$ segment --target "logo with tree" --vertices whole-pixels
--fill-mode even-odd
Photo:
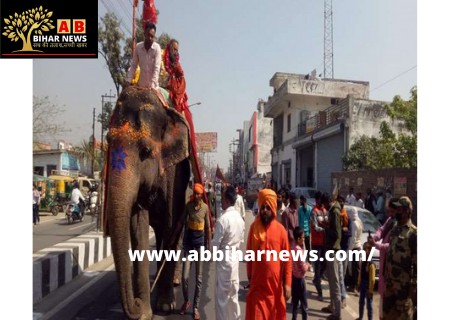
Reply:
[[[19,38],[23,40],[23,46],[21,50],[17,50],[12,52],[29,51],[42,52],[44,51],[34,50],[32,46],[31,37],[32,33],[42,35],[43,33],[55,28],[52,24],[53,21],[48,19],[52,16],[53,12],[47,12],[48,8],[43,11],[42,5],[38,8],[30,9],[19,14],[15,13],[14,16],[9,15],[9,19],[5,18],[4,20],[7,26],[4,27],[5,31],[1,35],[8,37],[13,41],[17,42]]]

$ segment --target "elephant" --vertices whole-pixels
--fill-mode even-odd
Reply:
[[[189,151],[189,126],[183,115],[172,108],[165,107],[153,90],[130,86],[121,92],[112,116],[110,129],[107,135],[108,149],[106,200],[107,233],[111,238],[112,251],[120,289],[122,307],[127,318],[132,319],[151,319],[153,314],[150,299],[149,260],[131,262],[128,252],[130,244],[132,250],[149,250],[149,225],[154,229],[157,249],[167,250],[173,241],[173,235],[182,216],[185,205],[185,195],[190,176]],[[166,261],[157,284],[158,293],[156,301],[156,308],[166,312],[173,311],[175,299],[173,288],[174,261]],[[131,270],[133,265],[133,277]]]

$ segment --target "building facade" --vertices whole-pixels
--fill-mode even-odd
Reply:
[[[271,172],[271,150],[273,146],[273,119],[264,117],[264,111],[266,104],[266,102],[262,100],[258,100],[257,109],[253,113],[250,121],[244,121],[243,128],[243,146],[245,178],[246,182],[253,177],[262,177]]]
[[[283,186],[294,187],[311,187],[328,192],[332,192],[331,179],[331,172],[343,170],[343,157],[356,139],[364,134],[370,136],[379,136],[379,127],[382,121],[391,121],[386,112],[386,102],[369,100],[369,83],[361,81],[330,79],[319,79],[299,74],[276,73],[269,82],[275,91],[267,103],[264,115],[273,119],[272,179],[276,189]],[[394,133],[402,132],[402,125],[396,122],[392,126]]]

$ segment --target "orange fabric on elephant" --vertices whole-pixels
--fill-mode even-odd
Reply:
[[[286,319],[286,302],[284,297],[283,278],[286,285],[290,287],[292,280],[292,259],[290,253],[287,261],[282,262],[279,258],[279,254],[283,249],[289,252],[290,248],[286,230],[276,219],[276,195],[274,191],[268,189],[264,189],[259,192],[258,205],[267,205],[271,208],[274,218],[267,226],[263,226],[259,215],[249,230],[247,245],[247,250],[254,250],[256,260],[258,256],[257,250],[275,250],[278,256],[276,262],[271,255],[271,261],[267,261],[267,254],[263,254],[260,261],[247,261],[247,273],[250,279],[250,289],[247,295],[246,319],[258,319],[277,320]]]
[[[182,102],[187,101],[186,92],[186,82],[184,76],[184,72],[181,66],[180,62],[177,62],[175,66],[172,68],[167,88],[170,93],[170,97],[172,101],[174,108],[181,113],[186,107]]]

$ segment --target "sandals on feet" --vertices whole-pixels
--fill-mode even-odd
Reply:
[[[194,310],[193,314],[194,320],[198,320],[200,319],[200,315],[198,309],[196,308],[194,308]]]
[[[188,301],[183,304],[181,309],[179,313],[180,315],[184,315],[189,308],[190,304],[190,302]]]

